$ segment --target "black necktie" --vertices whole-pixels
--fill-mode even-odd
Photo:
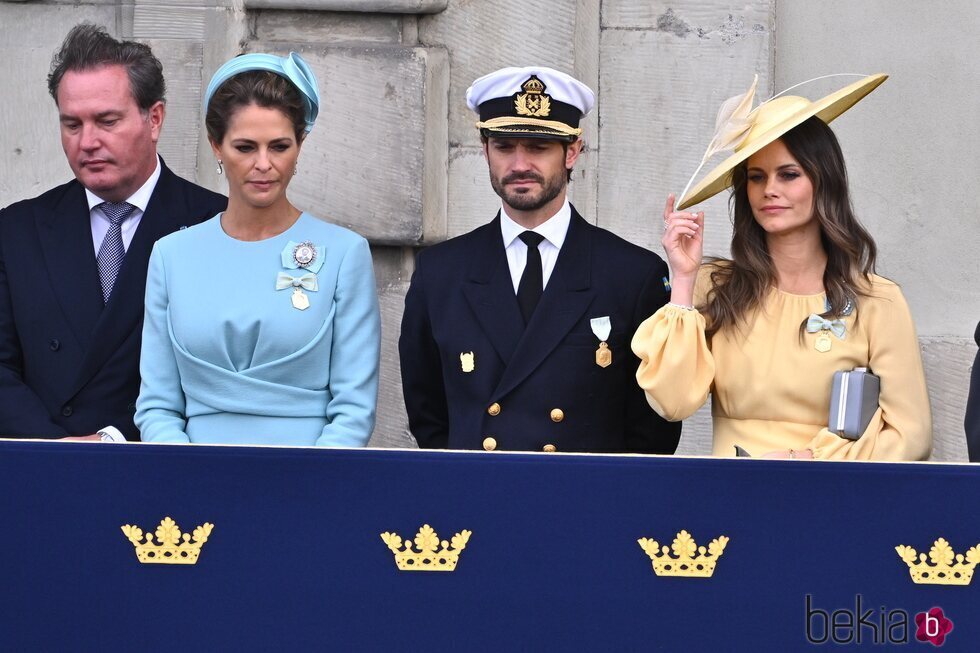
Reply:
[[[518,286],[517,297],[518,303],[526,325],[529,322],[543,292],[543,270],[542,261],[538,246],[544,239],[543,235],[530,231],[525,231],[518,236],[527,246],[527,256],[526,265]]]

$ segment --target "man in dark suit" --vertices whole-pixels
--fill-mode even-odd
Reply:
[[[139,438],[132,418],[140,382],[139,361],[146,269],[151,248],[157,239],[177,229],[209,218],[225,208],[225,198],[175,176],[158,157],[156,147],[165,114],[162,66],[146,45],[113,39],[101,28],[85,24],[74,27],[54,59],[48,84],[59,110],[62,144],[75,179],[28,200],[15,203],[0,212],[0,436],[56,438],[75,436],[114,440]]]
[[[406,301],[399,345],[404,395],[412,433],[421,447],[495,450],[674,453],[681,425],[662,420],[648,404],[634,377],[639,362],[630,349],[630,340],[638,325],[667,301],[667,265],[656,255],[586,222],[566,200],[567,183],[582,146],[578,124],[594,103],[593,91],[576,79],[546,67],[503,69],[475,81],[466,94],[469,107],[476,111],[492,186],[502,201],[501,211],[490,224],[420,252]]]
[[[980,352],[978,352],[973,365],[968,399],[965,418],[965,427],[969,457],[970,462],[980,462]],[[978,323],[975,333],[975,341],[980,347],[980,323]]]

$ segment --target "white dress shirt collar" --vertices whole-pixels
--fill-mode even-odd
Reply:
[[[146,208],[161,174],[162,169],[160,157],[157,155],[156,166],[153,172],[143,185],[128,198],[125,201],[137,207],[140,212],[145,212]],[[98,205],[106,201],[95,194],[86,187],[85,192],[90,211]]]
[[[158,155],[156,168],[144,184],[126,200],[137,208],[120,225],[123,247],[127,252],[141,222],[143,214],[147,207],[162,172],[162,164]],[[100,205],[104,200],[85,188],[86,196],[90,212],[90,226],[93,242],[94,252],[96,256],[101,247],[110,226],[109,220],[104,214]]]
[[[542,276],[543,288],[547,288],[548,283],[555,268],[560,250],[566,237],[571,217],[571,208],[567,198],[556,214],[532,230],[545,238],[538,246],[542,264]],[[527,246],[518,238],[526,229],[514,221],[507,214],[506,209],[502,204],[500,223],[505,252],[513,286],[516,294],[527,260]]]
[[[556,248],[560,250],[566,236],[571,217],[571,208],[567,197],[556,214],[532,230],[541,235]],[[528,229],[515,222],[507,213],[506,206],[502,203],[500,212],[501,220],[501,225],[504,247],[508,248],[519,235]]]

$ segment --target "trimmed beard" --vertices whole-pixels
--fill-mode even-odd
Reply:
[[[516,173],[506,176],[502,180],[490,174],[492,188],[508,207],[521,211],[534,211],[539,209],[555,199],[567,187],[567,170],[562,169],[561,173],[547,180],[540,175],[533,173]],[[508,190],[507,184],[526,179],[535,181],[541,185],[541,191],[536,195],[531,192],[519,192]]]

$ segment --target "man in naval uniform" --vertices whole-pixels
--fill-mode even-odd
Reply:
[[[639,362],[630,349],[630,340],[638,325],[668,301],[667,267],[661,257],[588,223],[567,200],[567,185],[583,146],[579,121],[594,105],[594,94],[586,85],[562,72],[543,67],[506,68],[477,79],[467,91],[467,106],[476,112],[491,184],[501,201],[501,209],[489,224],[420,252],[406,299],[399,346],[404,395],[412,433],[421,448],[539,451],[674,453],[680,434],[680,424],[663,421],[648,404],[634,377]]]

